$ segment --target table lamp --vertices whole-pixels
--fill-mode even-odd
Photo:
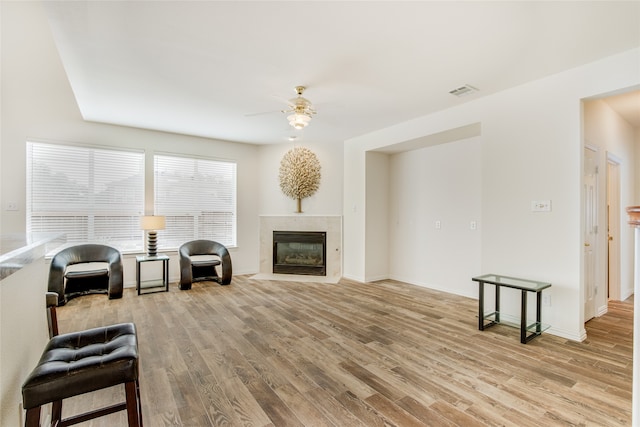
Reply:
[[[151,215],[141,217],[141,229],[147,231],[147,248],[148,256],[157,256],[157,230],[165,229],[165,216],[157,216]]]

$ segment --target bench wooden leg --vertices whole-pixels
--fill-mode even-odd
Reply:
[[[32,408],[27,410],[26,413],[25,423],[25,427],[40,427],[40,407],[35,407],[37,408]]]
[[[133,381],[125,383],[126,399],[126,406],[127,410],[128,422],[129,427],[142,427],[142,417],[139,398],[139,393],[137,385],[137,381]]]
[[[63,401],[60,400],[52,402],[52,404],[51,425],[53,426],[58,424],[61,422],[62,418],[62,402]]]
[[[144,426],[143,425],[143,421],[142,410],[140,393],[139,380],[136,380],[136,393],[137,401],[138,411],[140,422],[140,427]]]

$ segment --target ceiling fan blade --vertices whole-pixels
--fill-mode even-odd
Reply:
[[[279,95],[272,95],[272,97],[273,97],[279,101],[281,103],[291,106],[295,105],[294,99],[287,99]]]
[[[273,111],[269,111],[253,113],[246,114],[243,116],[248,117],[253,117],[263,115],[268,115],[277,113],[281,113],[281,110],[271,110]]]

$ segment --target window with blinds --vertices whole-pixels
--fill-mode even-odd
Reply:
[[[166,223],[165,230],[158,231],[158,245],[160,249],[175,248],[188,241],[199,239],[214,240],[226,246],[236,246],[236,163],[198,158],[181,157],[168,155],[154,155],[155,215],[165,215]]]
[[[122,250],[139,251],[143,249],[143,233],[140,227],[140,217],[144,212],[144,152],[115,150],[81,146],[27,142],[27,233],[52,232],[65,234],[69,243],[98,243],[107,244]]]

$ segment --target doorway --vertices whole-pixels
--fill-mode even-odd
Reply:
[[[581,242],[583,246],[581,289],[584,321],[607,313],[609,301],[625,300],[633,293],[634,262],[633,257],[633,237],[626,223],[625,206],[638,204],[637,192],[633,192],[637,164],[637,132],[640,126],[640,90],[634,90],[602,95],[583,101],[583,141],[582,216],[583,220]],[[593,209],[594,198],[596,205],[595,213]]]
[[[621,300],[620,233],[620,168],[621,160],[611,153],[607,153],[606,164],[606,182],[604,198],[606,199],[605,223],[607,232],[606,237],[606,244],[599,238],[598,227],[598,202],[600,195],[598,189],[598,149],[587,145],[584,150],[583,190],[584,194],[584,228],[583,233],[584,249],[584,318],[585,322],[596,316],[601,316],[607,312],[607,305],[609,300]],[[599,262],[600,257],[606,257],[606,263]],[[606,279],[606,286],[597,286]],[[602,292],[606,292],[605,296],[597,295]],[[603,278],[597,279],[605,274]]]

